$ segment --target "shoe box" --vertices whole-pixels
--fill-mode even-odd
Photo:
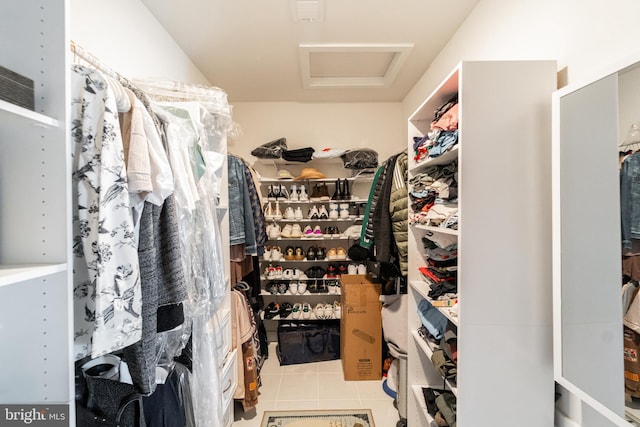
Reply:
[[[341,280],[342,302],[341,334],[341,358],[345,380],[379,380],[382,376],[382,326],[380,297],[381,293],[381,285],[374,283],[369,275],[343,275]]]

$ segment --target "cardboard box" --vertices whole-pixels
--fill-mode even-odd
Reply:
[[[342,305],[341,332],[341,358],[345,380],[379,380],[382,376],[382,332],[381,303],[379,299],[381,292],[381,285],[372,283],[371,277],[364,275],[342,275],[341,279]]]

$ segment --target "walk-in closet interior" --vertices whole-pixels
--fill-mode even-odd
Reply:
[[[605,5],[577,0],[462,0],[457,2],[358,0],[274,0],[267,2],[208,0],[4,0],[0,8],[0,426],[113,427],[615,427],[640,426],[640,160],[640,4],[630,0],[612,0]]]

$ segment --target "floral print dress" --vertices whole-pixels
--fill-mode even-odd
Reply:
[[[122,142],[120,131],[116,102],[104,79],[97,71],[76,64],[71,71],[71,91],[72,147],[73,240],[75,355],[76,361],[90,354],[94,358],[123,348],[140,340],[141,336],[141,288],[137,249],[129,200]]]

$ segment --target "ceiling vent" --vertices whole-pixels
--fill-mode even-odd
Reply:
[[[389,87],[392,83],[406,60],[414,44],[300,44],[299,48],[303,83],[304,88],[367,87]]]
[[[324,17],[324,0],[291,0],[292,19],[296,22],[322,22]]]

